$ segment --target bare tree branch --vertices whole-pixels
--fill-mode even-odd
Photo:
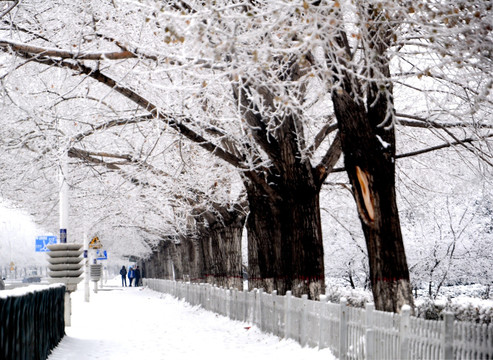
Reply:
[[[340,136],[339,132],[334,139],[330,147],[318,166],[317,167],[319,174],[319,178],[320,184],[324,182],[328,175],[332,172],[334,167],[339,159],[342,153],[342,149]]]
[[[38,56],[63,59],[84,60],[119,60],[132,58],[136,58],[137,55],[129,51],[103,52],[86,53],[82,52],[74,52],[57,49],[52,49],[14,42],[9,40],[0,40],[0,47],[5,48],[9,48],[13,51],[29,54],[33,57]]]
[[[193,142],[198,144],[201,147],[217,156],[223,160],[240,169],[247,169],[242,160],[234,155],[226,151],[219,146],[209,141],[188,127],[184,125],[184,121],[181,121],[174,116],[166,114],[159,110],[157,106],[131,89],[120,84],[115,80],[99,71],[78,62],[74,62],[65,60],[57,60],[45,55],[41,52],[38,54],[33,54],[22,50],[22,47],[12,46],[13,43],[6,42],[0,40],[0,48],[13,51],[24,58],[33,60],[44,65],[66,68],[70,69],[78,73],[86,75],[109,87],[135,103],[145,110],[150,112],[150,116],[160,119],[164,121],[173,128]]]
[[[438,122],[427,119],[419,116],[399,113],[396,113],[396,117],[401,118],[405,118],[417,121],[408,121],[399,119],[398,123],[405,126],[421,128],[428,128],[432,127],[439,128],[464,128],[468,127],[473,128],[478,128],[493,129],[493,124],[473,124],[465,122],[457,121],[459,122]]]
[[[224,70],[223,66],[212,64],[209,60],[201,59],[195,59],[191,58],[184,61],[173,58],[144,53],[137,48],[131,49],[126,48],[122,43],[115,40],[111,41],[122,50],[121,51],[95,52],[75,52],[54,48],[42,47],[20,43],[6,39],[0,39],[0,48],[20,54],[25,54],[24,57],[29,58],[43,57],[56,59],[85,61],[86,60],[100,61],[107,60],[144,59],[164,62],[169,65],[188,66],[198,66],[202,68],[209,69]]]
[[[330,122],[322,127],[322,128],[315,137],[315,139],[312,145],[310,146],[309,151],[315,151],[321,144],[326,137],[331,133],[336,130],[337,130],[337,123],[331,123],[332,119],[332,115],[328,122]]]
[[[97,126],[93,126],[91,130],[88,130],[82,133],[80,133],[70,139],[74,142],[77,142],[82,140],[87,137],[94,134],[99,130],[105,130],[114,127],[118,126],[122,126],[130,124],[134,124],[142,122],[147,122],[155,117],[152,115],[146,115],[142,116],[122,119],[112,120],[104,123]]]
[[[19,0],[10,1],[2,0],[5,2],[13,2],[4,12],[0,13],[0,18],[2,18],[6,15],[13,10],[13,8],[17,6],[19,2]]]
[[[481,138],[473,137],[475,138],[468,138],[451,142],[415,151],[396,155],[396,159],[411,157],[431,152],[439,150],[450,147],[473,143],[475,142],[484,141],[490,138],[493,138],[493,133]],[[333,169],[331,173],[336,173],[345,171],[344,167],[338,168]],[[492,162],[485,159],[481,158],[491,166],[493,166]]]

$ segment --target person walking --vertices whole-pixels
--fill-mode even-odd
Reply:
[[[130,266],[128,272],[129,285],[131,288],[133,280],[135,276],[135,274],[134,270],[132,266]]]
[[[135,273],[135,287],[140,286],[140,281],[141,275],[140,271],[139,266],[136,266]]]
[[[120,273],[122,280],[122,287],[127,286],[126,275],[127,275],[127,271],[124,265],[123,265],[120,271]]]

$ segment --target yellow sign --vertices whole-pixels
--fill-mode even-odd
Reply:
[[[102,244],[97,236],[90,241],[89,246],[90,249],[100,249],[102,248]]]

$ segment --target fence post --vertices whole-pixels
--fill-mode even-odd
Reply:
[[[249,315],[250,303],[250,297],[251,299],[250,292],[246,289],[244,289],[243,292],[244,301],[243,312],[243,319],[241,319],[245,322],[251,322],[250,319]]]
[[[211,300],[211,295],[212,287],[208,284],[205,283],[203,284],[205,292],[204,293],[205,296],[204,307],[207,310],[211,310],[210,304]]]
[[[259,303],[258,312],[258,325],[262,331],[265,331],[264,318],[265,318],[264,313],[265,312],[264,305],[264,289],[262,288],[261,287],[258,291],[258,299]]]
[[[399,334],[400,336],[400,358],[403,360],[409,359],[409,335],[410,319],[410,315],[411,309],[409,305],[406,304],[402,306],[400,317],[401,315],[400,330]]]
[[[225,287],[224,287],[223,291],[224,291],[226,299],[225,304],[224,314],[223,315],[229,318],[231,318],[231,314],[232,314],[231,310],[232,302],[232,290]]]
[[[327,295],[320,295],[320,299],[319,310],[320,308],[319,317],[319,338],[318,342],[319,346],[319,350],[325,347],[324,337],[325,325],[326,303],[328,302],[328,298]]]
[[[299,340],[302,347],[305,347],[307,343],[307,306],[308,296],[307,294],[303,294],[301,298],[302,299],[301,312],[301,320],[300,329]]]
[[[272,331],[274,335],[279,336],[279,325],[277,313],[278,312],[277,305],[277,290],[273,290],[271,294],[272,294],[273,305],[272,314]]]
[[[284,330],[284,338],[286,339],[290,338],[291,334],[291,319],[292,313],[291,315],[292,307],[292,292],[290,291],[286,291],[285,308],[285,320],[284,325],[285,323]]]
[[[208,289],[208,310],[215,312],[215,286],[211,284],[207,283],[206,284],[206,285]]]
[[[453,343],[454,339],[453,338],[454,329],[453,324],[454,326],[454,314],[449,312],[444,312],[444,319],[442,325],[441,354],[441,359],[453,359]]]
[[[237,320],[239,319],[238,312],[238,290],[235,288],[231,287],[230,290],[232,294],[232,301],[231,305],[230,318],[234,319],[232,320]]]
[[[257,306],[258,290],[259,289],[255,288],[251,291],[250,296],[250,307],[249,311],[250,311],[249,317],[251,318],[251,323],[255,325],[259,325],[256,323],[257,317],[257,310],[258,312]]]
[[[371,360],[375,358],[374,339],[374,332],[373,328],[374,320],[374,303],[366,303],[365,307],[366,313],[366,342],[365,340],[366,346],[366,360]]]
[[[347,321],[348,316],[347,309],[347,300],[343,296],[340,300],[340,321],[339,352],[339,360],[345,360],[347,357],[347,332],[348,334]]]

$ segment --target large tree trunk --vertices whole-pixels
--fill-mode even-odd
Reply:
[[[346,91],[334,92],[333,99],[340,132],[342,146],[345,158],[345,167],[351,183],[368,250],[371,283],[376,309],[393,312],[400,312],[402,305],[407,304],[413,306],[413,298],[396,201],[395,184],[395,143],[393,126],[385,127],[380,126],[388,110],[386,103],[384,107],[376,101],[372,103],[376,106],[381,105],[380,109],[370,108],[367,114],[364,106],[355,102]]]
[[[182,281],[183,279],[183,267],[182,260],[180,255],[179,244],[177,244],[173,239],[170,243],[169,249],[174,271],[174,280],[178,281]]]
[[[291,197],[287,197],[281,212],[281,226],[284,241],[282,247],[282,256],[284,260],[284,272],[290,281],[286,284],[295,296],[300,296],[303,294],[308,294],[309,298],[318,300],[320,295],[325,293],[325,284],[323,243],[320,214],[318,189],[308,188],[296,190]]]
[[[392,23],[387,20],[390,13],[384,8],[374,6],[370,3],[362,2],[358,4],[361,17],[366,25],[366,31],[362,32],[362,49],[364,53],[366,71],[364,80],[358,79],[351,70],[351,66],[345,62],[353,56],[345,34],[342,30],[335,39],[332,56],[328,65],[333,69],[335,83],[339,83],[340,87],[332,91],[332,98],[339,128],[346,169],[351,185],[367,246],[370,270],[370,278],[376,309],[391,312],[400,312],[402,305],[407,304],[413,308],[413,298],[397,206],[395,188],[395,147],[393,89],[389,66],[390,61],[386,53],[395,35]],[[363,99],[363,87],[366,92],[366,108]],[[341,19],[343,13],[338,13]]]
[[[193,264],[191,264],[191,260],[188,249],[188,245],[189,241],[184,237],[179,237],[179,242],[175,245],[176,253],[176,261],[181,263],[182,281],[190,281],[191,267],[192,269]]]
[[[201,261],[199,242],[195,238],[186,236],[181,236],[180,239],[179,254],[180,252],[181,261],[183,265],[183,280],[195,283],[199,283],[203,281],[203,277],[201,267]]]
[[[266,291],[277,290],[280,295],[289,290],[297,297],[307,293],[311,299],[317,299],[325,290],[323,247],[320,219],[319,199],[317,186],[301,186],[280,186],[277,199],[272,199],[263,191],[261,186],[249,183],[247,190],[250,207],[250,212],[247,222],[248,237],[249,283],[250,289],[255,287],[262,288]]]
[[[269,167],[259,166],[257,170],[243,172],[251,211],[248,220],[250,286],[264,287],[267,292],[275,288],[281,295],[290,289],[295,296],[306,294],[316,300],[325,289],[323,246],[320,219],[319,194],[322,178],[318,168],[313,169],[309,158],[302,152],[310,147],[305,142],[304,125],[302,121],[301,108],[279,109],[276,103],[279,93],[278,85],[271,87],[243,78],[238,85],[233,88],[235,97],[239,101],[241,115],[248,125],[250,133],[269,160]],[[291,90],[290,95],[302,104],[305,99],[305,84],[302,80],[310,70],[309,63],[315,59],[308,53],[303,55],[303,62],[297,56],[277,58],[279,64],[278,81]],[[291,84],[298,82],[299,87],[292,88]],[[258,96],[262,97],[261,101],[256,102]]]
[[[243,227],[245,220],[245,213],[240,209],[229,210],[222,208],[217,213],[207,212],[202,213],[203,218],[208,223],[199,226],[201,235],[201,247],[204,261],[205,275],[208,283],[229,288],[233,287],[241,290],[243,288],[242,281],[242,266],[241,243]]]
[[[171,242],[169,241],[165,241],[167,242],[163,242],[162,253],[163,270],[163,274],[162,279],[174,280],[173,269],[173,262],[172,257],[170,251]]]
[[[280,295],[290,288],[287,288],[283,280],[284,278],[281,253],[282,239],[279,209],[275,205],[274,201],[262,191],[261,187],[253,183],[247,182],[246,184],[250,212],[247,218],[246,224],[248,243],[248,281],[249,289],[260,288],[269,293],[276,289]]]
[[[159,243],[157,247],[149,258],[143,261],[145,265],[146,269],[146,275],[148,278],[169,279],[173,279],[173,265],[169,250],[171,243],[169,240],[164,240]]]
[[[245,213],[234,210],[232,211],[226,211],[222,212],[222,216],[216,219],[214,223],[209,223],[210,229],[211,244],[213,249],[214,279],[214,284],[228,288],[233,287],[239,290],[243,290],[242,271],[242,261],[241,242],[245,217]]]
[[[212,242],[209,232],[208,226],[202,222],[197,221],[197,228],[199,236],[197,238],[198,249],[199,273],[199,277],[201,280],[201,282],[212,284],[214,283],[213,275],[214,271],[213,267]],[[199,219],[202,221],[204,219]]]

